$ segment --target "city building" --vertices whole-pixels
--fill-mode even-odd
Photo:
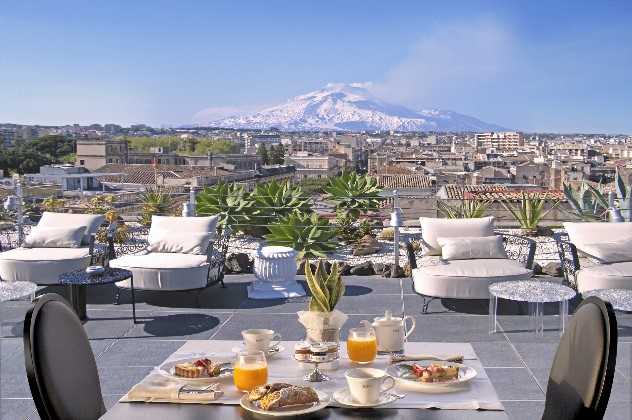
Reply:
[[[521,132],[489,132],[487,133],[479,133],[475,135],[475,147],[478,149],[485,149],[508,150],[519,148],[524,146],[524,138]]]

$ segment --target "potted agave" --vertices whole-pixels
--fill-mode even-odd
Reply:
[[[347,315],[334,308],[344,293],[345,289],[337,262],[332,265],[330,273],[327,273],[323,261],[319,260],[316,264],[316,268],[313,273],[308,260],[305,265],[305,273],[308,286],[312,295],[309,302],[308,310],[298,312],[299,322],[306,328],[306,341],[311,342],[339,342],[340,330],[347,319]]]

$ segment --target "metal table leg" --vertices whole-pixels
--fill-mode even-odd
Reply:
[[[488,317],[489,321],[489,334],[497,333],[497,318],[498,298],[494,295],[490,293],[489,304],[489,313]]]
[[[135,293],[134,289],[133,274],[130,278],[131,290],[132,305],[133,319],[133,323],[135,324],[137,323],[136,319],[135,300]]]
[[[78,316],[80,320],[84,321],[87,319],[86,298],[86,287],[83,285],[68,285],[66,288],[69,300],[73,309],[74,309]]]

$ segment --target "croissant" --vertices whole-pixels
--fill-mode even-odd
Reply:
[[[259,386],[255,388],[249,393],[248,397],[251,402],[257,401],[261,399],[270,393],[277,391],[284,388],[291,387],[291,384],[283,383],[274,383],[272,384],[268,384]]]
[[[310,387],[291,386],[266,394],[258,403],[260,408],[267,411],[292,406],[309,404],[318,402],[319,398],[316,392]]]

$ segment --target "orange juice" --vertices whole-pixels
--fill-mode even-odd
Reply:
[[[249,391],[260,385],[263,385],[267,383],[268,373],[267,365],[263,363],[257,363],[244,366],[236,365],[233,372],[234,380],[234,384],[236,388],[242,391]]]
[[[377,352],[377,342],[375,336],[370,336],[368,337],[349,337],[347,341],[347,351],[349,359],[354,362],[361,363],[366,363],[371,362],[376,358]]]

